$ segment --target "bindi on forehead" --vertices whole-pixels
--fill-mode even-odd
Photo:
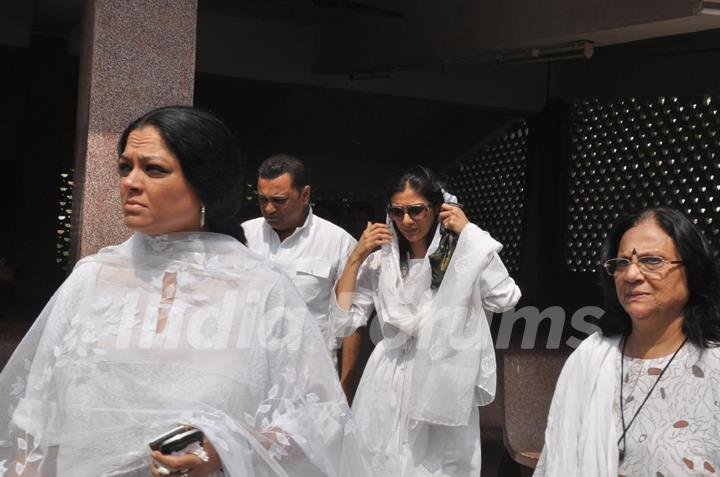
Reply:
[[[647,220],[627,230],[620,241],[618,253],[623,256],[654,254],[660,252],[670,254],[675,253],[675,245],[672,239],[656,222]]]

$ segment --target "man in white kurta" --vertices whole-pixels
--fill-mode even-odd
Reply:
[[[310,204],[310,186],[305,183],[305,168],[301,160],[285,155],[277,155],[269,158],[260,165],[258,183],[258,200],[262,216],[242,223],[250,249],[277,264],[287,273],[298,289],[325,338],[331,358],[335,364],[338,339],[331,331],[329,305],[334,283],[340,276],[346,260],[356,243],[355,239],[341,228],[313,214]]]

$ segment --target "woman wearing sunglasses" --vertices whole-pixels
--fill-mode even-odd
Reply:
[[[430,476],[439,477],[480,476],[480,432],[477,406],[489,403],[494,398],[496,371],[493,346],[484,310],[500,312],[513,307],[520,297],[520,292],[498,256],[501,245],[469,220],[458,206],[449,204],[454,198],[444,193],[432,173],[424,167],[414,166],[394,176],[387,191],[388,219],[386,224],[369,224],[351,255],[336,286],[336,301],[333,305],[333,319],[336,326],[347,334],[365,323],[372,309],[376,309],[383,336],[369,360],[358,388],[353,407],[361,435],[372,452],[374,475],[400,477]],[[438,273],[430,259],[440,243],[441,232],[458,234],[457,245],[437,287]]]
[[[676,210],[657,208],[631,215],[621,220],[610,232],[603,250],[604,262],[601,279],[607,310],[600,322],[602,331],[587,338],[569,358],[558,381],[549,414],[545,445],[535,476],[638,476],[719,475],[720,464],[720,347],[720,286],[717,261],[697,227]]]

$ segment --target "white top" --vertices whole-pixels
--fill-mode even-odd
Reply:
[[[720,470],[720,353],[718,348],[703,350],[688,342],[683,346],[662,377],[626,434],[625,441],[625,457],[618,467],[618,474],[636,477],[646,477],[691,475],[716,475]],[[623,389],[625,424],[628,425],[672,355],[654,359],[634,359],[626,356],[624,363],[625,378]],[[619,383],[615,393],[613,409],[618,439],[622,434],[619,394]],[[620,381],[620,356],[616,363],[616,383]],[[618,448],[623,449],[622,441]]]
[[[334,283],[340,276],[348,257],[356,244],[355,238],[341,228],[324,219],[314,215],[311,208],[304,224],[296,229],[293,234],[281,242],[277,234],[262,216],[242,223],[250,250],[279,265],[289,276],[298,289],[323,334],[332,358],[335,363],[338,338],[331,333],[329,306]]]

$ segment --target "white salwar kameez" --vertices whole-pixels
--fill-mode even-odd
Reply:
[[[186,423],[202,429],[221,457],[225,476],[371,476],[348,408],[321,335],[298,292],[284,274],[228,236],[210,233],[185,233],[151,238],[137,233],[122,245],[102,249],[97,255],[83,259],[47,305],[0,375],[0,476],[149,476],[149,440],[181,423]]]
[[[383,338],[373,351],[360,382],[353,406],[360,433],[371,452],[375,477],[472,477],[480,475],[481,460],[479,420],[477,406],[488,404],[494,398],[496,374],[494,350],[484,309],[499,313],[514,306],[521,294],[497,255],[500,245],[475,225],[467,224],[460,236],[458,245],[442,284],[438,290],[430,290],[430,269],[427,257],[419,262],[411,260],[409,271],[403,279],[399,277],[397,241],[368,256],[360,268],[350,310],[343,310],[333,301],[333,323],[347,333],[365,323],[374,307],[377,311]],[[437,233],[427,253],[438,247]]]

